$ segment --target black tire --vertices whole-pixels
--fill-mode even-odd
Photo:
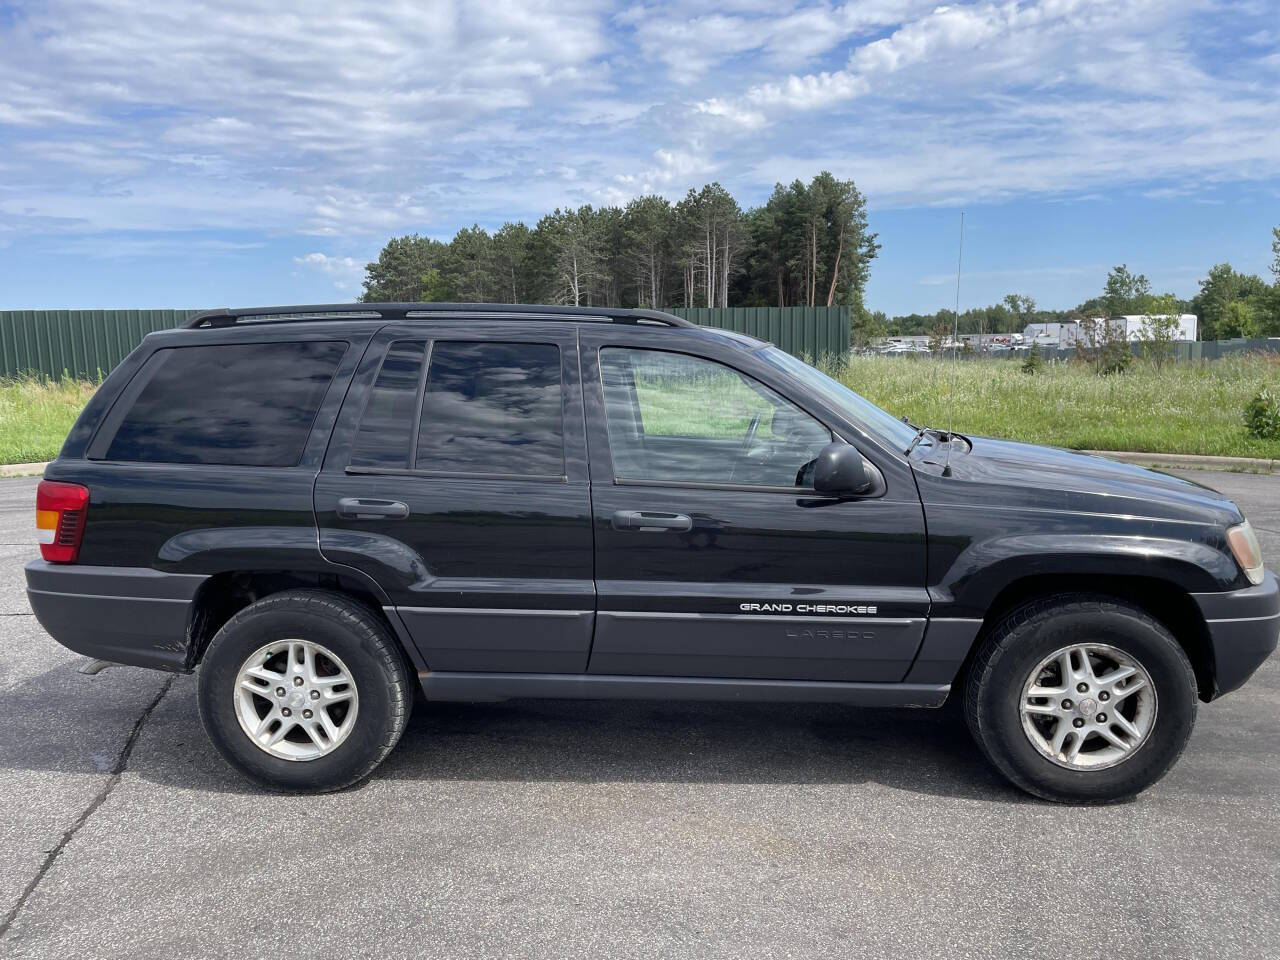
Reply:
[[[1183,649],[1165,627],[1137,607],[1103,596],[1071,594],[1036,601],[1012,611],[985,637],[969,670],[965,690],[965,715],[970,731],[983,753],[1003,775],[1022,790],[1049,801],[1085,804],[1115,803],[1132,797],[1158,781],[1178,759],[1190,737],[1198,705],[1195,674]],[[1023,687],[1035,667],[1056,651],[1075,643],[1106,643],[1139,662],[1151,677],[1157,708],[1149,734],[1132,753],[1112,766],[1092,770],[1070,769],[1049,759],[1034,745],[1022,726],[1021,703]]]
[[[367,777],[395,746],[406,726],[413,701],[409,673],[401,650],[383,622],[367,608],[344,595],[317,590],[295,590],[269,596],[242,609],[216,633],[199,668],[197,697],[202,723],[215,746],[228,762],[256,784],[279,790],[323,792],[341,789]],[[247,658],[267,643],[286,639],[308,639],[332,651],[347,667],[358,690],[358,709],[347,737],[325,755],[305,760],[282,759],[259,747],[242,728],[236,712],[236,677]]]

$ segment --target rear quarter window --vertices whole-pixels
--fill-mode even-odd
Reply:
[[[416,420],[425,341],[398,341],[391,344],[365,406],[350,460],[350,466],[366,468],[405,469],[409,467],[411,435]]]
[[[105,460],[259,466],[293,466],[299,462],[317,412],[348,344],[340,341],[290,341],[246,344],[222,344],[158,349],[138,374],[143,384],[140,390],[128,389],[122,401],[133,398],[105,452]]]

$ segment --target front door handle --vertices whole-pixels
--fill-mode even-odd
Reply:
[[[656,532],[670,530],[685,532],[692,528],[692,519],[687,515],[657,512],[619,510],[612,515],[612,526],[618,530],[646,532]]]
[[[348,519],[399,519],[408,517],[410,511],[408,505],[399,501],[368,498],[343,498],[338,501],[337,512],[340,517]]]

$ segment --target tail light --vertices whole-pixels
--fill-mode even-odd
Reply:
[[[36,522],[38,539],[43,559],[55,563],[72,563],[76,561],[83,534],[90,492],[82,485],[43,480],[38,486],[36,500]]]

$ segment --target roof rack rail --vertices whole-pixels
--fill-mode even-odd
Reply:
[[[489,319],[547,319],[665,325],[675,327],[696,327],[692,322],[666,312],[644,309],[582,307],[558,305],[532,305],[465,303],[380,302],[376,303],[359,303],[210,309],[196,314],[189,318],[185,326],[192,329],[234,326],[241,322],[266,323],[352,319],[417,319],[449,314],[474,314]]]

